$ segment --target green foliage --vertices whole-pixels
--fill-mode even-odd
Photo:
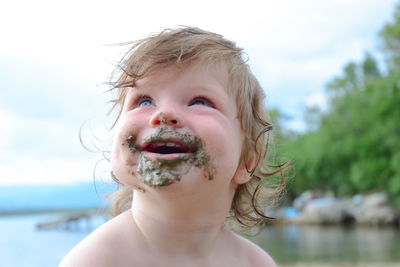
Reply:
[[[398,5],[394,13],[393,22],[386,24],[380,33],[383,43],[383,48],[387,55],[387,60],[390,67],[400,69],[400,5]]]
[[[286,128],[284,128],[284,122],[290,119],[291,118],[277,109],[270,109],[269,112],[273,129],[274,136],[273,136],[275,144],[280,146],[281,144],[287,140],[292,140],[296,133]]]
[[[296,177],[289,185],[289,193],[296,194],[308,189],[332,190],[339,195],[351,194],[379,190],[387,191],[394,199],[400,197],[400,4],[395,13],[395,21],[385,26],[381,33],[385,45],[384,49],[388,56],[388,74],[382,75],[373,56],[367,53],[361,63],[350,62],[344,68],[342,75],[331,80],[326,87],[329,97],[329,110],[323,113],[311,108],[306,112],[306,119],[311,125],[310,130],[289,140],[284,153],[291,155],[295,162]]]

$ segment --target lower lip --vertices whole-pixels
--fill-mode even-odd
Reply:
[[[190,153],[177,153],[167,154],[163,154],[148,152],[141,152],[148,157],[153,160],[159,159],[159,158],[167,160],[173,160],[179,157],[190,155]]]

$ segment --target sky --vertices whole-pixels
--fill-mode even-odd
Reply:
[[[108,129],[113,118],[105,115],[111,106],[107,102],[111,97],[106,84],[115,65],[127,48],[114,44],[140,39],[156,32],[181,25],[193,26],[219,33],[243,47],[248,55],[251,69],[262,85],[267,95],[266,106],[280,110],[291,118],[286,126],[299,132],[305,129],[302,115],[306,107],[316,105],[323,109],[327,106],[325,84],[335,76],[340,75],[343,66],[350,61],[360,61],[368,50],[380,59],[378,31],[391,19],[397,0],[315,0],[213,1],[209,0],[201,1],[79,1],[7,0],[0,3],[0,31],[2,39],[0,45],[0,185],[41,184],[64,184],[93,180],[94,165],[102,158],[101,153],[91,153],[84,149],[79,140],[79,133],[82,128],[82,140],[90,150],[107,150],[112,134]],[[109,165],[102,160],[95,172],[98,179],[108,178]]]

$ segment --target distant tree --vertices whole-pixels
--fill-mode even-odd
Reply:
[[[388,66],[393,69],[400,69],[400,3],[396,8],[394,14],[392,22],[385,25],[381,31],[380,36],[382,37],[383,49],[386,54],[387,58]]]
[[[364,60],[362,63],[361,68],[362,66],[362,72],[364,75],[364,79],[372,79],[377,78],[381,76],[381,74],[378,68],[376,60],[372,57],[372,55],[367,52],[365,55]]]
[[[321,113],[321,109],[317,106],[309,106],[311,107],[306,107],[304,114],[304,120],[307,126],[307,130],[309,131],[313,131],[319,128],[320,124],[320,120],[322,115]]]
[[[329,92],[334,94],[337,95],[341,95],[349,93],[355,90],[359,85],[360,80],[358,79],[360,78],[357,72],[357,67],[356,63],[352,62],[350,62],[345,66],[343,71],[344,75],[341,77],[337,77],[328,83],[327,88]]]
[[[294,131],[289,130],[286,126],[285,128],[286,122],[291,118],[286,114],[282,113],[279,109],[274,108],[269,110],[269,114],[271,119],[271,121],[273,128],[274,135],[277,142],[280,143],[284,142],[289,139],[293,138],[295,134]]]

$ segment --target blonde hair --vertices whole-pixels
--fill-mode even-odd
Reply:
[[[250,70],[243,57],[243,50],[230,41],[218,34],[191,27],[184,27],[175,29],[168,29],[144,39],[127,44],[131,45],[130,49],[121,60],[116,69],[112,74],[111,79],[112,89],[117,90],[115,99],[111,101],[113,105],[111,110],[119,109],[114,125],[119,120],[127,91],[127,87],[133,87],[136,81],[158,70],[173,66],[180,66],[196,62],[224,62],[228,68],[229,82],[228,86],[232,93],[236,102],[238,110],[238,115],[245,138],[242,150],[241,161],[245,160],[254,151],[257,155],[256,165],[253,169],[248,171],[251,178],[248,182],[237,187],[233,200],[230,213],[229,222],[238,222],[230,225],[236,230],[247,230],[257,226],[262,226],[270,219],[266,214],[266,209],[276,202],[284,187],[285,181],[283,174],[288,164],[273,166],[266,161],[266,154],[268,149],[269,137],[272,126],[269,122],[268,114],[263,104],[265,94],[259,83]],[[115,216],[120,213],[132,202],[132,189],[121,185],[121,189],[112,194],[112,211]],[[119,77],[114,81],[112,80],[115,76]]]

